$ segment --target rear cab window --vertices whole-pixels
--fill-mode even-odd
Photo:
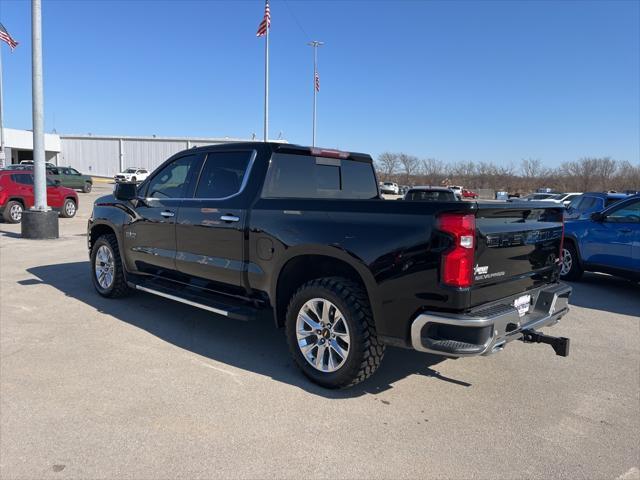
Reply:
[[[365,160],[318,157],[311,155],[280,153],[275,153],[271,158],[262,193],[263,198],[355,199],[372,199],[378,197],[378,189],[372,163]]]
[[[410,190],[406,195],[406,200],[417,201],[439,201],[444,202],[457,201],[456,197],[454,193],[440,190]]]

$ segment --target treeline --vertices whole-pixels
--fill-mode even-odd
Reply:
[[[583,158],[577,161],[565,162],[555,168],[545,167],[539,159],[524,159],[519,163],[500,165],[489,162],[461,162],[450,164],[431,158],[422,159],[403,153],[393,153],[387,152],[380,155],[374,164],[380,181],[392,181],[402,185],[461,185],[471,189],[480,189],[484,188],[524,194],[534,191],[538,188],[547,187],[563,192],[579,191],[640,190],[640,164],[633,164],[627,161],[617,161],[608,157],[598,158]]]

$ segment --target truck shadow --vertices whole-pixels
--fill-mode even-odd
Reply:
[[[275,328],[271,322],[241,322],[218,316],[199,309],[148,294],[138,293],[123,299],[105,299],[96,293],[91,282],[88,261],[32,267],[26,271],[37,277],[36,283],[42,282],[53,286],[66,295],[81,301],[106,314],[146,331],[167,342],[201,356],[293,385],[313,394],[329,398],[346,398],[379,393],[392,388],[393,383],[410,375],[422,375],[466,387],[472,386],[463,381],[443,376],[432,367],[446,358],[398,348],[388,348],[382,365],[375,375],[361,384],[346,390],[334,391],[321,388],[307,380],[292,362],[282,329]],[[24,286],[33,285],[34,279],[18,282]]]
[[[640,311],[640,285],[622,278],[604,274],[586,273],[579,282],[567,282],[572,286],[573,290],[569,303],[576,306],[603,311],[609,313],[614,313],[633,316],[638,316]]]

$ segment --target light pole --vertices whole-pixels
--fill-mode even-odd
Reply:
[[[313,73],[313,116],[312,139],[312,146],[315,146],[316,140],[316,121],[317,99],[317,94],[319,90],[319,80],[317,68],[317,51],[318,47],[324,45],[324,42],[314,40],[308,43],[309,46],[313,47],[314,64]]]
[[[44,127],[43,102],[42,44],[41,5],[41,0],[32,0],[32,96],[34,180],[34,207],[23,212],[21,225],[22,237],[35,239],[58,238],[58,213],[50,209],[47,205],[47,184],[45,164]]]

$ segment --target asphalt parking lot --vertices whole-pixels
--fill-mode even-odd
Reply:
[[[640,287],[611,276],[587,274],[582,282],[573,284],[572,312],[548,332],[572,338],[569,358],[556,357],[549,346],[512,343],[498,355],[454,361],[400,349],[388,349],[381,369],[368,381],[347,391],[326,391],[308,382],[291,363],[283,334],[270,324],[234,322],[188,306],[142,293],[120,300],[106,300],[95,293],[90,280],[85,231],[92,200],[112,187],[104,184],[81,196],[77,218],[60,220],[61,239],[52,241],[21,240],[19,225],[0,224],[0,477],[5,478],[385,478],[533,478],[640,479]]]

